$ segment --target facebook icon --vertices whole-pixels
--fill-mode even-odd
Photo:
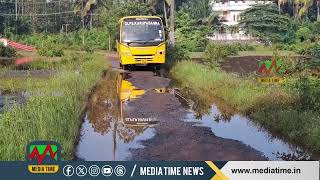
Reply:
[[[74,168],[70,165],[66,165],[63,169],[63,174],[68,177],[72,176],[74,173]]]

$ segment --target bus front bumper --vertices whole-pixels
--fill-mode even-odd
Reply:
[[[165,62],[165,55],[164,53],[161,55],[129,55],[127,56],[123,55],[119,58],[121,58],[121,64],[124,65],[139,65],[156,64],[164,64]]]

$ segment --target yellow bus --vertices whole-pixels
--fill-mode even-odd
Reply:
[[[161,64],[165,63],[166,48],[165,37],[165,32],[163,23],[160,17],[152,16],[129,16],[120,19],[118,27],[117,50],[120,62],[120,67],[126,70],[130,66],[138,65],[139,66],[145,66],[150,65],[154,68],[159,69]]]

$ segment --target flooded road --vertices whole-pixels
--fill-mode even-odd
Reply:
[[[95,92],[89,100],[85,119],[81,129],[81,137],[75,154],[78,158],[89,161],[107,160],[268,160],[288,160],[296,158],[306,159],[310,156],[299,149],[276,138],[266,131],[260,128],[249,119],[238,114],[232,115],[227,119],[214,104],[208,111],[199,117],[199,113],[185,106],[185,98],[174,88],[168,88],[170,84],[170,79],[156,75],[151,71],[144,69],[135,71],[121,72],[118,68],[118,62],[115,54],[109,54],[108,59],[112,62],[113,71],[108,72],[97,86]]]
[[[251,120],[239,114],[232,115],[230,118],[226,119],[223,116],[216,105],[212,105],[210,114],[203,116],[200,120],[195,118],[195,114],[192,110],[188,115],[188,117],[184,120],[187,122],[194,122],[196,126],[205,127],[210,127],[211,131],[217,136],[224,138],[232,139],[241,141],[242,143],[246,144],[263,153],[264,156],[271,160],[307,160],[311,158],[309,154],[304,152],[303,150],[298,147],[284,141],[276,137],[271,135],[268,131],[258,125]]]

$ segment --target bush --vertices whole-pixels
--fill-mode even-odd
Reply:
[[[84,48],[84,50],[88,53],[93,54],[95,49],[93,49],[95,48],[89,45],[85,45]]]
[[[205,52],[207,61],[212,65],[214,66],[218,66],[218,63],[221,63],[225,57],[232,55],[237,55],[239,50],[237,46],[228,44],[214,44],[212,43],[208,45]]]
[[[306,110],[310,110],[319,111],[320,109],[320,82],[319,78],[311,77],[300,77],[300,79],[296,82],[294,87],[295,87],[296,92],[299,94],[300,100],[300,107],[299,109],[303,111]]]
[[[24,44],[26,44],[33,45],[38,47],[45,43],[49,43],[58,44],[62,47],[67,49],[84,50],[88,50],[87,46],[89,46],[93,49],[107,49],[108,45],[108,37],[109,39],[108,33],[104,32],[106,30],[93,28],[94,29],[88,30],[83,30],[67,33],[69,34],[51,34],[49,35],[41,33],[39,34],[24,36],[20,36],[16,39],[15,40]],[[111,37],[112,41],[111,46],[115,48],[115,41],[113,41],[113,36]]]
[[[252,51],[256,49],[256,47],[257,46],[246,43],[244,44],[240,43],[236,43],[234,44],[230,44],[230,46],[231,46],[239,51]]]
[[[62,46],[61,48],[58,44],[48,43],[42,46],[38,47],[38,54],[42,56],[53,57],[60,57],[64,56],[64,52],[62,48]]]
[[[5,47],[1,42],[0,45],[0,57],[16,57],[17,55],[17,54],[16,50],[10,47]]]
[[[175,62],[183,60],[187,60],[190,58],[187,55],[187,50],[180,45],[178,43],[174,46],[167,45],[166,56],[166,61],[165,68],[169,69],[173,66]]]
[[[312,31],[307,27],[301,27],[301,29],[300,27],[296,33],[296,37],[298,41],[302,42],[306,40],[311,39],[312,35]]]
[[[313,47],[311,47],[310,51],[310,55],[315,57],[320,58],[320,44],[318,44],[314,45]]]

